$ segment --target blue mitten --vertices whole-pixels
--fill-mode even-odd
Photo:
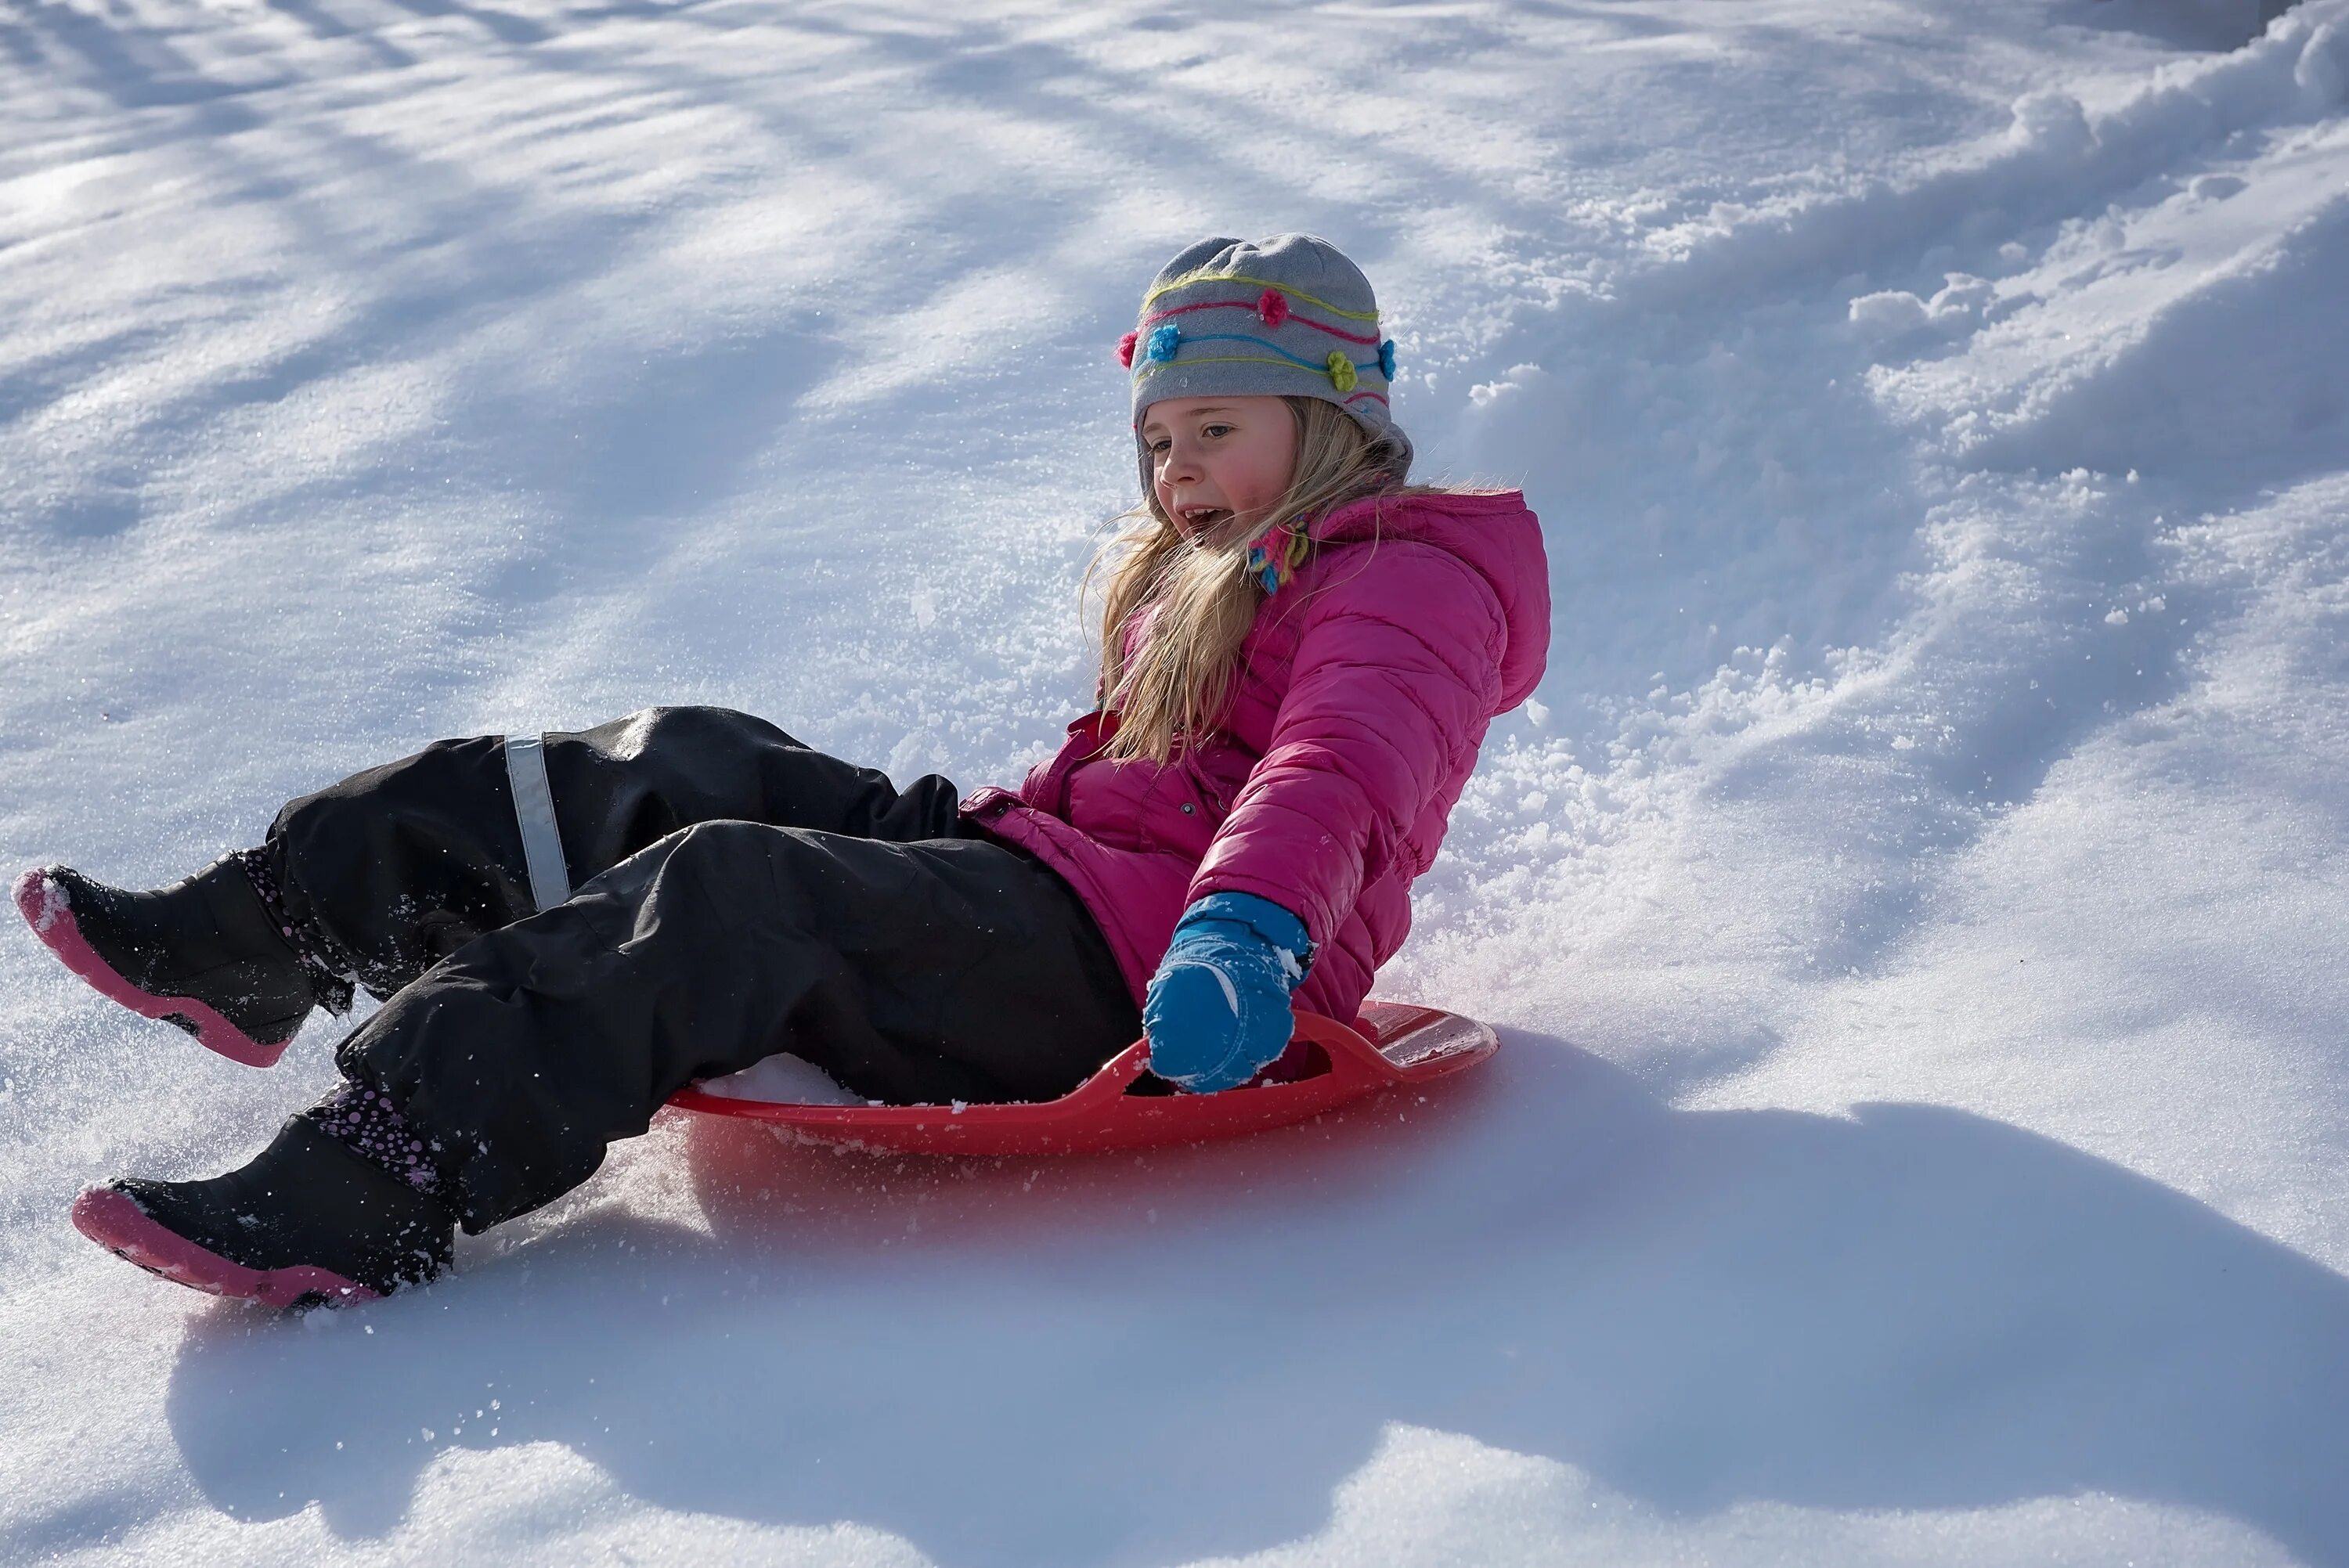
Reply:
[[[1290,995],[1302,977],[1310,945],[1303,922],[1276,903],[1247,892],[1222,892],[1198,899],[1186,909],[1146,993],[1143,1019],[1153,1072],[1190,1091],[1210,1092],[1243,1085],[1282,1054],[1293,1035]]]

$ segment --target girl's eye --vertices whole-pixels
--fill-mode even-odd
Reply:
[[[1231,427],[1226,425],[1216,424],[1203,428],[1202,434],[1211,438],[1229,433]]]

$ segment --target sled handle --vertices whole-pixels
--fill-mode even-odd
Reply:
[[[1361,1032],[1324,1016],[1300,1008],[1296,1010],[1291,1044],[1301,1039],[1320,1046],[1330,1062],[1327,1077],[1350,1084],[1361,1084],[1366,1088],[1402,1082],[1404,1078]],[[1122,1051],[1062,1102],[1071,1108],[1101,1106],[1123,1097],[1148,1068],[1149,1043],[1146,1035]],[[1216,1091],[1226,1095],[1249,1088],[1270,1088],[1283,1085],[1263,1085]]]

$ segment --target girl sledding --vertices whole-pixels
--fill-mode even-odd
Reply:
[[[1162,269],[1119,353],[1129,367],[1143,500],[1109,558],[1097,705],[1018,789],[961,793],[936,775],[907,786],[806,748],[764,720],[717,708],[654,708],[581,732],[442,741],[286,805],[261,844],[154,892],[122,892],[60,865],[25,873],[16,899],[41,941],[103,995],[248,1066],[272,1065],[314,1008],[343,1013],[360,986],[386,1004],[337,1047],[341,1083],[238,1170],[204,1181],[119,1180],[82,1194],[74,1221],[92,1239],[181,1284],[281,1305],[360,1300],[429,1280],[449,1265],[452,1238],[533,1211],[576,1186],[678,1090],[789,1051],[865,1098],[897,1105],[1053,1100],[1146,1035],[1150,1070],[1182,1091],[1210,1094],[1248,1083],[1288,1048],[1296,1008],[1350,1021],[1410,926],[1409,887],[1432,861],[1490,721],[1532,692],[1547,654],[1549,596],[1539,526],[1518,495],[1409,485],[1412,448],[1389,412],[1394,357],[1366,278],[1322,240],[1200,241]]]

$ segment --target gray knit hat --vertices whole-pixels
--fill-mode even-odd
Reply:
[[[1133,418],[1138,438],[1146,407],[1162,399],[1216,395],[1312,397],[1336,403],[1373,436],[1383,436],[1399,447],[1407,469],[1412,444],[1392,420],[1388,393],[1394,370],[1394,344],[1381,335],[1375,297],[1364,273],[1335,246],[1314,236],[1287,232],[1257,242],[1225,237],[1204,239],[1183,250],[1162,269],[1144,296],[1137,328],[1121,340],[1120,357],[1133,371]],[[1150,465],[1146,449],[1141,454],[1143,490],[1150,489]]]

